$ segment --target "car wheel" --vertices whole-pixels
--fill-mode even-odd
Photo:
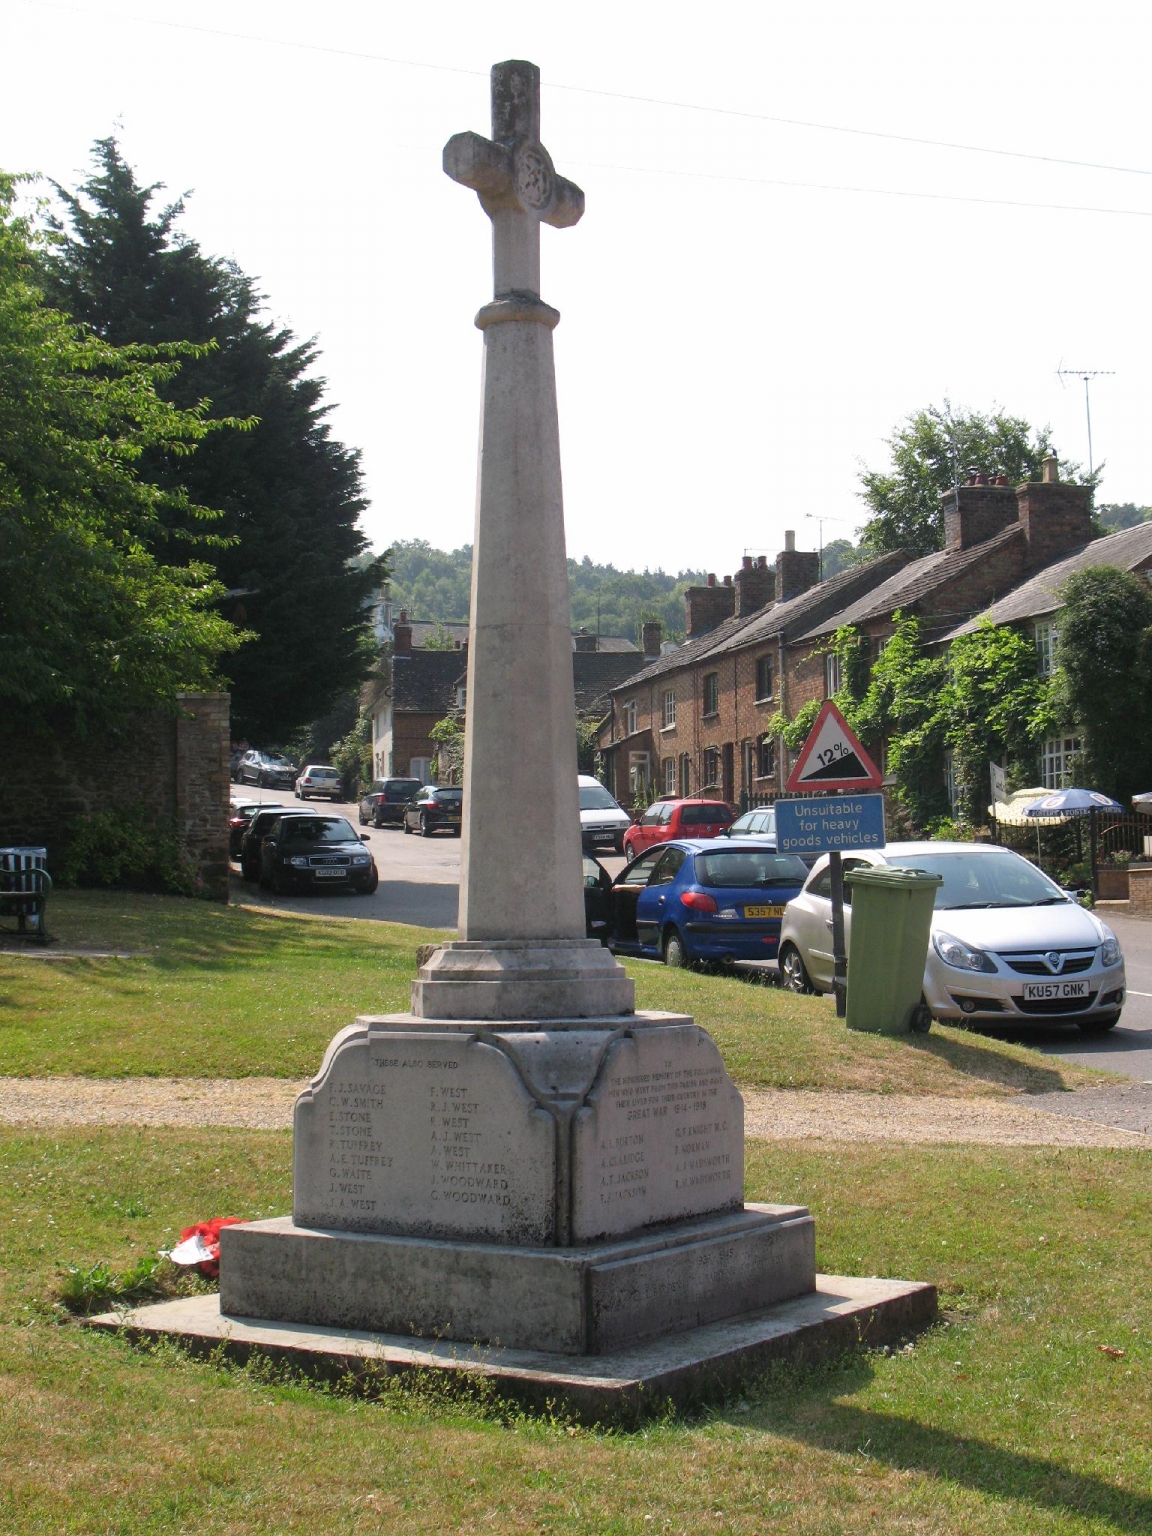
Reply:
[[[244,880],[248,882],[258,880],[260,872],[259,866],[253,865],[251,861],[246,862],[241,859],[241,875]]]
[[[374,866],[367,881],[354,887],[356,895],[368,896],[374,894],[378,887],[379,881],[378,872]]]
[[[910,1028],[913,1033],[925,1034],[929,1032],[932,1024],[932,1015],[926,1000],[922,997],[913,1012],[910,1019]]]
[[[298,787],[294,789],[294,797],[299,800],[302,796]]]
[[[784,946],[780,953],[778,961],[781,983],[784,988],[796,994],[808,994],[814,991],[810,978],[798,949],[790,943]]]
[[[663,952],[664,963],[671,968],[687,968],[692,964],[682,937],[675,929],[669,931],[664,941]]]
[[[359,825],[363,826],[367,824],[367,819],[364,814],[362,807],[359,807],[357,813]]]
[[[402,824],[404,835],[411,835],[412,829],[406,816]]]
[[[274,866],[271,875],[269,883],[274,894],[281,896],[287,894],[290,888],[289,882],[282,872]]]
[[[1091,1035],[1107,1033],[1118,1024],[1120,1015],[1118,1014],[1110,1019],[1095,1019],[1080,1021],[1078,1026],[1082,1033]]]
[[[420,834],[424,837],[430,837],[432,834],[432,829],[427,819],[426,815],[422,814],[420,818]]]

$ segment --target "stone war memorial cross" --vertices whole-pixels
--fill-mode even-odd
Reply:
[[[223,1229],[220,1294],[141,1308],[128,1320],[135,1331],[322,1363],[370,1358],[377,1367],[481,1373],[528,1402],[558,1400],[591,1419],[720,1389],[782,1353],[892,1340],[935,1316],[935,1289],[914,1283],[816,1275],[814,1222],[806,1207],[744,1203],[743,1103],[710,1036],[687,1015],[635,1010],[632,982],[607,949],[584,935],[571,644],[551,331],[560,317],[539,298],[539,224],[573,225],[583,213],[583,193],[557,175],[540,141],[539,70],[515,60],[492,68],[492,138],[459,133],[443,152],[446,174],[476,192],[493,228],[494,296],[475,319],[484,336],[483,404],[473,570],[459,938],[421,956],[410,1013],[360,1016],[331,1040],[318,1074],[295,1104],[293,1214]],[[111,1313],[95,1325],[123,1326]]]

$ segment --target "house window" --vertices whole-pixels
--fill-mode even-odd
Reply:
[[[742,767],[743,789],[750,792],[755,775],[756,761],[754,743],[750,740],[746,740],[742,745],[741,753],[742,757]]]
[[[718,748],[710,747],[704,750],[703,759],[703,788],[715,788],[719,785],[720,771],[720,754]]]
[[[708,673],[703,680],[703,712],[705,716],[718,714],[718,673]]]
[[[662,760],[662,789],[664,794],[674,795],[676,791],[676,763],[674,758],[669,757]]]
[[[665,729],[674,727],[676,722],[676,704],[675,693],[671,688],[663,692],[662,715],[662,724]]]
[[[429,782],[432,758],[427,757],[412,757],[409,762],[408,773],[410,777],[419,778],[422,784]]]
[[[757,701],[770,700],[773,695],[773,658],[769,655],[763,655],[757,659],[756,668],[756,692],[755,696]]]
[[[1037,656],[1037,672],[1040,677],[1050,677],[1055,663],[1055,652],[1057,637],[1057,625],[1055,621],[1043,621],[1035,624],[1034,637]]]
[[[829,653],[826,657],[826,696],[831,697],[839,691],[841,684],[840,658],[834,653]]]
[[[686,798],[691,794],[691,776],[690,759],[688,754],[681,754],[679,761],[679,793],[681,797]]]
[[[634,795],[647,791],[650,781],[649,754],[645,752],[629,752],[629,790]]]
[[[758,768],[758,778],[770,778],[774,776],[776,764],[775,753],[775,739],[767,733],[760,736],[757,744]]]
[[[952,815],[955,816],[959,805],[959,795],[955,767],[955,755],[950,749],[944,756],[944,762],[945,780],[949,804]]]
[[[463,711],[466,707],[466,697],[467,691],[466,686],[463,685],[456,688],[456,705],[457,709]]]
[[[635,701],[629,701],[623,704],[622,709],[623,733],[627,736],[635,733],[637,728],[637,709]]]
[[[1082,751],[1082,741],[1078,738],[1067,736],[1057,736],[1047,739],[1043,744],[1041,758],[1041,781],[1044,787],[1053,790],[1067,788],[1071,786],[1077,759]]]

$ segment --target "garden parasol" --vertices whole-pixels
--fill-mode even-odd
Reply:
[[[1024,815],[1031,818],[1060,817],[1088,814],[1090,823],[1090,859],[1092,888],[1095,895],[1098,884],[1097,869],[1097,815],[1099,811],[1123,812],[1123,806],[1112,798],[1100,792],[1078,788],[1055,791],[1024,809]]]

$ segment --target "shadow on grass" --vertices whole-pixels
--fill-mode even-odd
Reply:
[[[855,1369],[839,1372],[818,1403],[795,1398],[785,1413],[776,1412],[768,1402],[757,1402],[750,1414],[734,1415],[730,1406],[714,1416],[739,1428],[755,1423],[772,1432],[788,1434],[817,1449],[844,1455],[854,1455],[897,1471],[917,1473],[959,1485],[996,1500],[1015,1500],[1034,1507],[1104,1521],[1117,1531],[1145,1533],[1152,1530],[1152,1497],[1087,1473],[1082,1473],[1037,1454],[1009,1450],[973,1436],[954,1433],[904,1417],[873,1412],[833,1399],[864,1386],[872,1373],[865,1361]]]
[[[956,1031],[941,1032],[941,1025],[934,1025],[930,1033],[923,1035],[910,1034],[904,1042],[910,1047],[943,1060],[956,1071],[974,1079],[1005,1086],[1019,1087],[1028,1093],[1043,1093],[1064,1091],[1065,1085],[1061,1069],[1040,1064],[1041,1058],[1034,1064],[1030,1061],[1025,1063],[991,1052],[979,1045],[968,1042]]]

